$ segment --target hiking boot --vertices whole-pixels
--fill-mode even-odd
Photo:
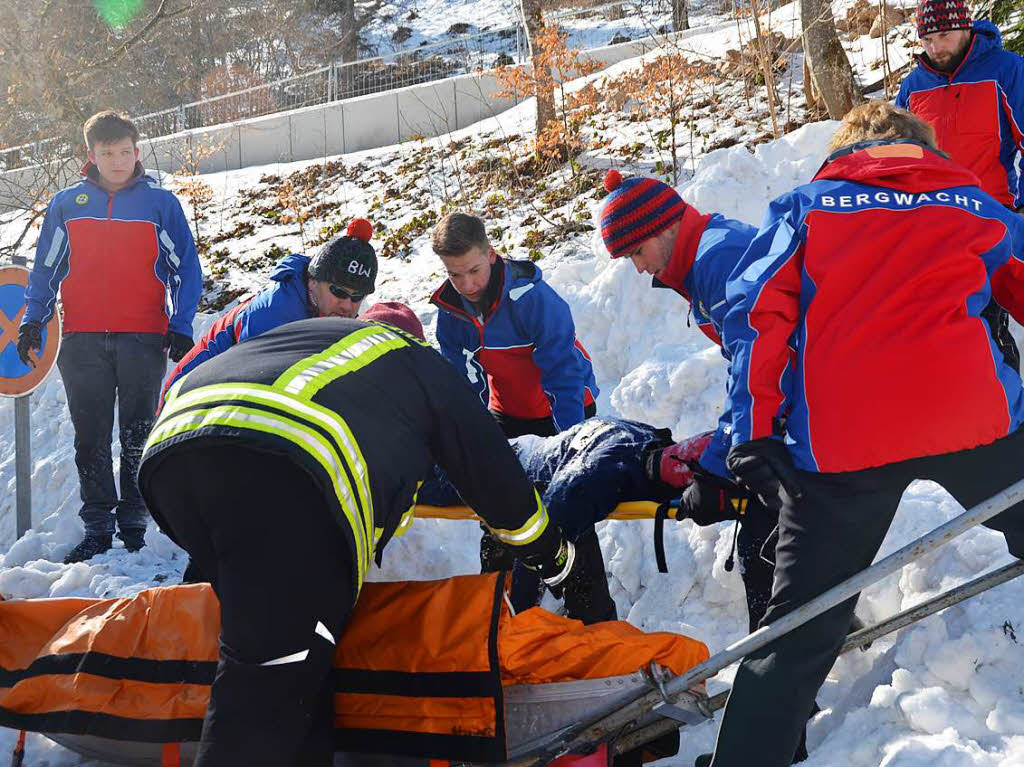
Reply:
[[[136,552],[145,546],[144,536],[145,529],[140,530],[123,530],[117,533],[117,537],[121,539],[125,545],[125,549],[130,552]]]
[[[99,554],[106,552],[111,548],[111,535],[86,535],[83,541],[70,551],[66,556],[64,560],[64,564],[70,564],[88,560]]]

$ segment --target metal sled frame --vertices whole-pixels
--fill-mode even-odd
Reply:
[[[715,710],[725,705],[728,690],[708,699],[696,686],[756,650],[784,635],[956,537],[1024,500],[1024,479],[1007,488],[801,606],[772,624],[766,625],[685,673],[666,682],[653,684],[653,689],[624,704],[612,706],[597,716],[550,734],[528,750],[513,754],[504,767],[539,767],[564,754],[590,752],[601,743],[614,741],[616,753],[624,753],[684,724],[710,718]],[[840,651],[846,652],[1018,576],[1024,571],[1024,562],[1017,561],[849,636]]]

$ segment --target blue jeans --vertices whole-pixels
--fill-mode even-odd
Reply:
[[[63,336],[58,365],[63,381],[74,431],[75,458],[79,476],[82,505],[80,513],[87,535],[112,535],[115,527],[115,509],[117,525],[122,532],[146,530],[148,515],[137,485],[138,468],[146,438],[154,422],[162,379],[166,371],[166,353],[163,347],[163,335],[158,333],[73,332]],[[113,473],[111,445],[116,398],[121,450],[119,499]]]

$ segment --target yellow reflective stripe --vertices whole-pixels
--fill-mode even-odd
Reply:
[[[377,320],[363,320],[379,327],[384,327],[397,333],[411,344],[418,345],[427,348],[432,348],[430,344],[414,335],[394,325]]]
[[[169,389],[164,399],[164,405],[165,407],[171,403],[177,396],[188,374],[186,374],[180,377]]]
[[[423,484],[423,481],[419,481],[413,496],[411,504],[408,510],[404,512],[399,522],[393,535],[395,537],[400,537],[405,535],[411,527],[413,522],[416,508],[418,493]],[[379,539],[380,535],[377,535],[375,542]],[[381,535],[383,531],[381,528]]]
[[[360,448],[347,424],[337,413],[308,400],[299,400],[264,384],[232,384],[214,384],[191,391],[177,398],[171,407],[166,407],[158,422],[157,427],[175,413],[194,405],[228,399],[238,399],[267,404],[323,426],[342,448],[344,457],[357,482],[356,488],[362,505],[364,528],[368,537],[373,529],[373,509],[367,465]]]
[[[523,526],[515,530],[506,530],[490,528],[491,533],[502,542],[514,546],[520,546],[528,544],[539,538],[548,525],[548,515],[546,510],[535,490],[535,497],[537,501],[537,510],[530,517]]]
[[[321,435],[301,424],[281,419],[274,414],[238,405],[216,405],[210,409],[190,411],[174,415],[162,421],[153,431],[147,444],[147,449],[179,434],[211,426],[230,426],[269,433],[288,440],[299,446],[320,463],[331,478],[333,487],[353,534],[356,546],[358,583],[360,588],[370,561],[370,553],[367,528],[360,521],[355,509],[355,500],[339,456]]]
[[[391,351],[408,346],[408,341],[396,332],[383,326],[374,326],[357,330],[318,354],[305,358],[291,367],[275,381],[274,387],[296,397],[308,399],[325,386],[340,377],[362,368]]]

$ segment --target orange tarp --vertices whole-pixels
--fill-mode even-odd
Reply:
[[[388,744],[407,736],[407,751],[443,758],[493,759],[504,750],[501,685],[553,682],[630,674],[653,661],[680,673],[709,657],[706,646],[692,639],[668,633],[645,634],[622,621],[589,626],[535,608],[512,618],[496,575],[457,576],[436,582],[366,583],[335,656],[335,726],[357,745],[363,735],[380,750],[380,731],[388,732]],[[219,604],[208,585],[155,588],[121,599],[43,599],[0,602],[0,724],[47,732],[89,733],[117,739],[156,742],[197,739],[218,657]]]

